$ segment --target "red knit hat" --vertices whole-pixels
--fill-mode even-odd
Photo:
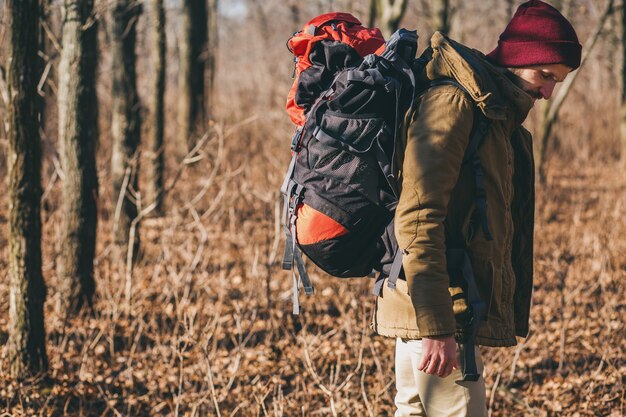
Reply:
[[[555,8],[539,0],[530,0],[520,6],[504,31],[500,36],[497,47],[486,56],[494,63],[503,67],[525,67],[546,64],[564,64],[574,69],[579,68],[581,57],[581,47],[574,29],[568,20]]]

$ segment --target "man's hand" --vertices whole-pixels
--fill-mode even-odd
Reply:
[[[428,374],[435,375],[443,378],[451,374],[452,370],[458,368],[456,349],[456,343],[453,336],[438,338],[428,338],[424,337],[422,340],[422,357],[418,369]]]

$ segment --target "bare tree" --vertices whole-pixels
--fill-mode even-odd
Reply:
[[[406,10],[408,0],[376,0],[376,10],[380,29],[386,39],[397,30]]]
[[[50,0],[40,0],[40,22],[41,28],[39,32],[39,56],[43,59],[44,63],[42,76],[38,84],[38,93],[42,98],[40,114],[40,126],[42,130],[43,139],[45,139],[46,128],[49,124],[48,120],[53,118],[50,105],[54,99],[50,85],[50,81],[53,77],[54,69],[53,58],[56,54],[49,36],[46,32],[45,28],[49,28],[51,19],[50,4]]]
[[[117,243],[128,243],[130,225],[138,212],[136,204],[137,180],[137,151],[140,140],[140,106],[136,84],[136,55],[135,51],[136,37],[136,24],[141,12],[141,4],[133,0],[115,0],[112,5],[111,16],[111,28],[112,86],[112,134],[113,138],[112,161],[112,178],[116,209],[115,213],[114,238]]]
[[[179,153],[186,154],[188,150],[192,148],[195,141],[194,137],[199,124],[204,124],[205,108],[205,85],[204,81],[205,61],[205,50],[207,42],[207,15],[206,0],[183,0],[183,12],[181,21],[182,33],[179,45],[180,60],[179,75],[179,88],[178,121],[179,132],[178,139]]]
[[[609,17],[613,13],[614,7],[614,0],[607,0],[604,11],[597,22],[593,32],[586,41],[583,46],[580,67],[572,74],[567,79],[560,88],[558,92],[555,96],[545,108],[539,139],[539,146],[538,159],[536,165],[540,182],[544,184],[546,179],[545,170],[545,162],[549,140],[554,125],[558,119],[558,115],[562,105],[577,77],[594,47]]]
[[[376,23],[377,11],[377,6],[378,0],[370,0],[369,6],[368,21],[368,26],[370,27],[374,27]]]
[[[65,0],[61,57],[59,69],[59,87],[58,98],[59,120],[59,140],[63,142],[61,157],[61,161],[65,177],[63,185],[63,218],[61,254],[59,275],[62,283],[62,297],[63,311],[70,316],[77,313],[86,302],[92,308],[95,289],[93,266],[96,244],[98,184],[96,165],[96,146],[98,134],[97,123],[98,113],[96,89],[97,47],[97,22],[93,15],[94,0]]]
[[[152,42],[150,52],[154,70],[150,91],[150,111],[147,122],[149,129],[146,147],[148,151],[147,178],[147,193],[148,201],[156,203],[153,212],[156,216],[161,216],[163,212],[164,157],[164,102],[166,55],[165,12],[163,0],[152,0],[152,20],[150,25],[151,29]]]
[[[8,356],[11,376],[19,379],[47,370],[48,364],[45,346],[44,305],[46,289],[42,274],[41,251],[41,217],[40,213],[41,185],[41,148],[38,119],[40,104],[37,88],[41,73],[40,61],[37,56],[39,27],[39,0],[7,0],[5,4],[8,30],[8,102],[6,115],[8,128],[9,210],[9,267],[10,291]]]
[[[621,160],[626,166],[626,7],[622,7],[621,11],[622,45],[622,79],[621,102],[621,117],[620,124],[621,146]]]
[[[435,31],[439,31],[445,34],[449,34],[450,28],[450,7],[449,0],[432,0],[432,29]]]
[[[215,80],[217,60],[217,56],[219,40],[218,35],[218,4],[219,0],[208,0],[208,38],[206,50],[206,109],[207,117],[210,121],[214,112],[213,108],[215,91]]]

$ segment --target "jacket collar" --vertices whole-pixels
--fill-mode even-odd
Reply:
[[[534,103],[532,97],[518,87],[509,77],[507,69],[497,67],[487,61],[485,55],[478,51],[459,44],[437,31],[431,39],[432,58],[427,65],[425,74],[428,79],[432,80],[440,78],[453,78],[467,91],[486,117],[492,119],[513,121],[520,124],[525,120]]]

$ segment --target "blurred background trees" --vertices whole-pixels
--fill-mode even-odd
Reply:
[[[435,0],[432,2],[433,13],[433,19],[432,28],[443,33],[448,34],[450,29],[450,17],[451,13],[449,0]]]
[[[404,15],[409,0],[373,0],[377,18],[377,22],[385,38],[389,38],[389,36],[399,28],[400,22]]]

